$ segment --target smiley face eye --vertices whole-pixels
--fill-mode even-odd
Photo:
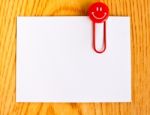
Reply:
[[[100,11],[102,11],[102,7],[100,7]]]
[[[96,11],[100,10],[99,9],[99,7],[96,7]]]

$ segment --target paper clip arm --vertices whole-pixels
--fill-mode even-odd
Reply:
[[[96,33],[95,28],[95,24],[97,23],[93,23],[93,40],[92,44],[93,48],[96,53],[103,53],[106,49],[106,20],[103,24],[103,47],[99,50],[97,50],[96,45],[96,40],[95,35]]]

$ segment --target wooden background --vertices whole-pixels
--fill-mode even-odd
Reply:
[[[86,115],[150,115],[150,0],[105,0],[101,1],[104,2],[109,6],[111,15],[124,16],[131,16],[131,38],[132,60],[132,103],[71,103],[16,103],[15,100],[16,93],[15,89],[16,69],[16,16],[36,16],[71,15],[86,15],[87,11],[88,5],[97,0],[0,0],[0,115],[38,115]]]

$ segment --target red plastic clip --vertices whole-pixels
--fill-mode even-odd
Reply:
[[[104,5],[106,4],[99,2],[97,2],[95,3],[90,6],[88,10],[88,14],[93,23],[93,43],[92,43],[94,51],[97,53],[103,53],[106,49],[106,21],[108,18],[109,14],[109,10],[107,6],[108,5]],[[99,52],[96,48],[96,44],[95,33],[95,27],[96,23],[104,23],[103,38],[103,47]]]

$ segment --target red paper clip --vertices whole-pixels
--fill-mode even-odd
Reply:
[[[109,14],[109,10],[107,6],[108,5],[104,5],[106,4],[99,2],[97,2],[93,4],[89,7],[88,12],[88,14],[93,23],[93,43],[92,43],[94,51],[97,53],[103,53],[106,49],[106,21],[108,18]],[[103,26],[103,30],[104,28],[103,33],[103,47],[102,49],[98,51],[96,48],[96,44],[95,33],[95,27],[96,23],[104,23]]]

